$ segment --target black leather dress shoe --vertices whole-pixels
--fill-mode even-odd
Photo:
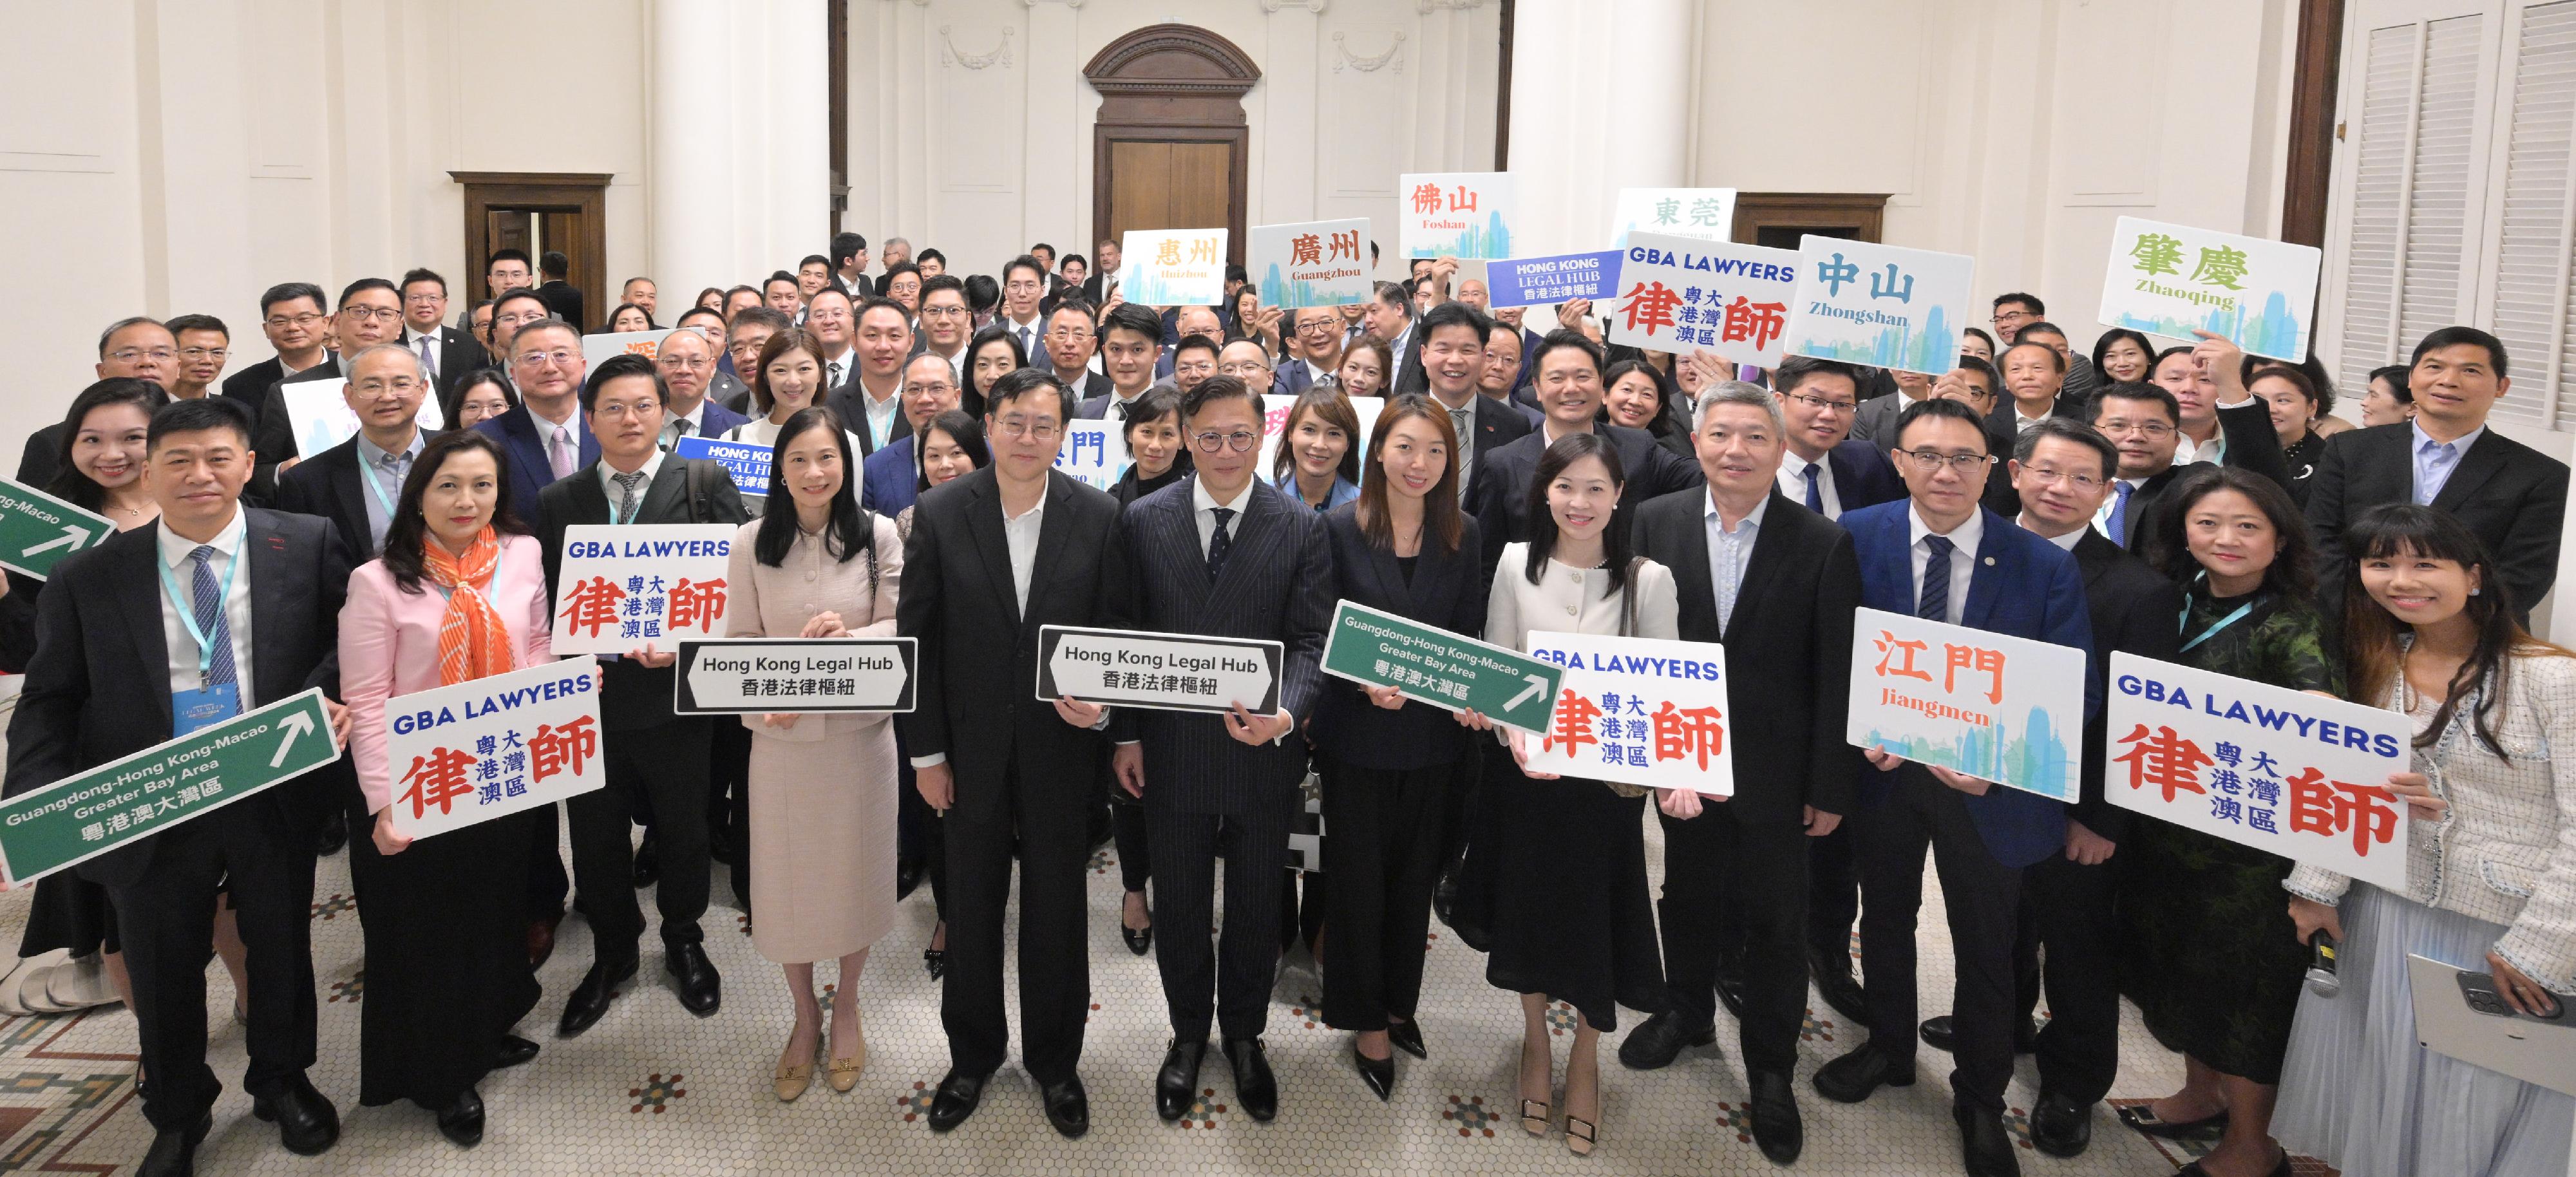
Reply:
[[[1277,1110],[1277,1088],[1262,1041],[1258,1037],[1225,1041],[1221,1048],[1233,1071],[1237,1101],[1255,1121],[1268,1122],[1275,1117]]]
[[[326,857],[338,853],[348,841],[348,827],[345,815],[342,811],[333,810],[326,816],[317,836],[316,853],[318,857]]]
[[[1789,1075],[1781,1072],[1757,1072],[1751,1076],[1749,1108],[1753,1140],[1767,1158],[1778,1165],[1790,1165],[1799,1158],[1803,1147],[1802,1119],[1795,1100]]]
[[[1142,929],[1128,928],[1122,922],[1120,929],[1123,941],[1132,954],[1139,956],[1145,955],[1152,949],[1154,928],[1150,923]]]
[[[897,901],[905,899],[917,888],[926,876],[926,863],[920,859],[899,859],[897,881]]]
[[[1903,1087],[1912,1085],[1915,1079],[1910,1063],[1902,1066],[1865,1042],[1854,1050],[1822,1066],[1811,1081],[1814,1088],[1827,1098],[1844,1103],[1857,1103],[1867,1099],[1880,1086]]]
[[[1744,1019],[1746,984],[1741,960],[1720,965],[1715,980],[1716,996],[1730,1015],[1740,1021]]]
[[[474,1148],[483,1138],[485,1123],[485,1107],[477,1092],[469,1087],[444,1107],[435,1109],[438,1132],[453,1144],[463,1148]]]
[[[1847,952],[1833,953],[1811,951],[1809,957],[1810,972],[1817,990],[1829,1007],[1854,1026],[1867,1022],[1865,991],[1853,974],[1851,960]]]
[[[558,1034],[560,1038],[576,1037],[597,1023],[609,1009],[619,986],[631,980],[637,972],[637,962],[629,960],[618,964],[596,962],[571,994],[559,1021]]]
[[[1395,1077],[1395,1067],[1391,1056],[1383,1059],[1372,1059],[1361,1053],[1355,1042],[1352,1054],[1354,1064],[1365,1084],[1372,1093],[1383,1102],[1390,1099]]]
[[[700,943],[666,946],[666,972],[676,979],[681,1005],[694,1015],[703,1018],[715,1014],[721,1005],[721,984],[719,975]]]
[[[1924,1044],[1945,1052],[1955,1052],[1955,1023],[1952,1015],[1942,1015],[1923,1020],[1919,1027],[1919,1035]],[[2017,1031],[2014,1047],[2016,1054],[2025,1055],[2034,1053],[2038,1028],[2034,1023],[2025,1022]]]
[[[711,825],[709,829],[708,853],[711,861],[718,864],[731,865],[734,861],[734,854],[732,846],[732,831],[728,825]]]
[[[2089,1147],[2092,1105],[2079,1103],[2066,1096],[2045,1089],[2032,1109],[2029,1124],[2031,1140],[2034,1148],[2050,1156],[2070,1158],[2080,1155]]]
[[[1206,1045],[1204,1040],[1184,1042],[1176,1038],[1171,1043],[1156,1078],[1156,1104],[1158,1117],[1167,1122],[1176,1121],[1186,1113],[1198,1095],[1198,1076]]]
[[[1427,1050],[1422,1036],[1418,1019],[1399,1022],[1390,1021],[1386,1032],[1391,1045],[1419,1059],[1427,1060]]]
[[[1440,923],[1454,928],[1454,911],[1459,891],[1459,871],[1453,863],[1451,868],[1442,872],[1436,881],[1433,899],[1433,911]]]
[[[504,1035],[497,1046],[492,1066],[495,1070],[513,1067],[532,1061],[540,1051],[539,1045],[533,1041],[514,1035]]]
[[[632,875],[635,888],[644,889],[655,885],[659,878],[658,846],[655,834],[648,826],[634,854],[632,864]]]
[[[1617,1050],[1621,1063],[1632,1069],[1646,1070],[1659,1069],[1673,1063],[1685,1047],[1705,1047],[1715,1044],[1717,1036],[1712,1022],[1689,1022],[1682,1014],[1670,1010],[1650,1016],[1624,1039]]]
[[[923,965],[928,976],[935,981],[943,978],[945,969],[945,950],[937,948],[923,950]]]
[[[210,1114],[186,1129],[166,1129],[157,1131],[146,1156],[136,1170],[136,1177],[193,1177],[193,1159],[197,1148],[211,1131],[212,1122]]]
[[[1954,1102],[1953,1115],[1961,1132],[1962,1164],[1968,1177],[2019,1177],[2020,1172],[2014,1147],[1997,1114],[1980,1110],[1961,1102]]]
[[[1078,1076],[1073,1075],[1060,1082],[1041,1085],[1042,1106],[1049,1122],[1059,1134],[1069,1139],[1079,1139],[1087,1133],[1089,1125],[1087,1096]]]
[[[274,1096],[255,1097],[253,1114],[258,1120],[278,1123],[282,1145],[296,1155],[313,1156],[329,1150],[339,1138],[340,1124],[336,1108],[299,1073],[286,1089]]]
[[[928,1113],[928,1125],[934,1131],[943,1133],[953,1129],[970,1117],[978,1108],[985,1087],[991,1078],[990,1074],[966,1074],[952,1069],[939,1082]]]

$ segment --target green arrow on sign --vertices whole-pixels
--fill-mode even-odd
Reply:
[[[117,530],[108,519],[64,500],[5,479],[0,479],[0,566],[43,580],[61,559],[102,542]]]
[[[1498,722],[1532,732],[1546,731],[1564,674],[1558,666],[1506,648],[1343,600],[1338,602],[1321,667],[1326,673],[1368,685],[1396,687],[1404,696],[1450,711],[1474,710]]]
[[[0,801],[0,870],[14,887],[188,821],[338,759],[341,753],[331,734],[322,691],[313,689],[30,792]]]

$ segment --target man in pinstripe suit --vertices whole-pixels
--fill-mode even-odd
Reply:
[[[1219,1022],[1240,1105],[1259,1121],[1276,1115],[1276,1088],[1261,1041],[1280,941],[1268,913],[1279,911],[1292,812],[1306,759],[1294,729],[1309,716],[1320,690],[1319,663],[1334,602],[1325,534],[1318,516],[1254,476],[1264,419],[1260,393],[1222,374],[1198,384],[1183,402],[1184,432],[1196,463],[1195,475],[1133,503],[1120,522],[1133,590],[1128,623],[1141,630],[1279,641],[1285,646],[1277,713],[1254,716],[1239,702],[1226,715],[1126,709],[1113,721],[1116,775],[1123,788],[1144,799],[1154,857],[1158,960],[1175,1035],[1156,1081],[1157,1111],[1165,1121],[1179,1119],[1193,1100],[1211,1021]],[[1225,908],[1231,914],[1216,952],[1210,950],[1215,859],[1225,858]]]

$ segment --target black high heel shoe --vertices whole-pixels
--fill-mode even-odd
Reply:
[[[1128,928],[1122,924],[1120,930],[1125,945],[1134,955],[1143,956],[1151,950],[1153,942],[1153,927],[1150,923],[1142,929]]]
[[[1391,1045],[1419,1059],[1427,1060],[1427,1052],[1422,1036],[1418,1020],[1407,1020],[1400,1022],[1390,1022],[1386,1031]]]
[[[1361,1053],[1355,1040],[1352,1050],[1353,1061],[1362,1079],[1371,1092],[1382,1101],[1389,1101],[1395,1077],[1395,1071],[1392,1056],[1384,1059],[1371,1059]]]
[[[944,960],[945,954],[944,949],[924,949],[923,956],[923,964],[926,972],[934,981],[943,978],[945,964]]]

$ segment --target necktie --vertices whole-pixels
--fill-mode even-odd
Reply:
[[[431,381],[436,381],[438,374],[436,370],[437,364],[432,336],[424,334],[418,337],[417,344],[421,359]]]
[[[1819,464],[1809,463],[1803,468],[1802,473],[1805,485],[1805,496],[1804,505],[1812,511],[1822,515],[1825,511],[1819,480]]]
[[[2126,547],[2126,513],[2135,489],[2129,482],[2114,480],[2115,500],[2107,521],[2106,533],[2109,540],[2116,545]]]
[[[632,523],[637,509],[640,488],[645,478],[644,472],[637,471],[632,473],[618,473],[611,475],[621,488],[621,499],[616,515],[615,523]]]
[[[1212,509],[1216,520],[1216,528],[1209,543],[1207,554],[1207,568],[1210,582],[1214,583],[1219,575],[1226,557],[1230,550],[1231,540],[1227,530],[1230,519],[1237,513],[1232,509],[1219,507]]]
[[[549,447],[549,456],[553,477],[558,479],[568,477],[575,469],[575,456],[571,442],[571,427],[565,424],[554,431]]]
[[[693,431],[693,424],[687,417],[674,416],[666,423],[665,430],[666,435],[662,443],[662,448],[666,450],[672,449],[678,440],[691,435]]]
[[[1923,619],[1946,622],[1951,574],[1951,555],[1956,546],[1948,538],[1937,536],[1926,536],[1925,543],[1931,552],[1922,576],[1920,598],[1916,616]]]
[[[835,390],[840,387],[842,380],[842,364],[838,361],[833,361],[827,367],[827,390]]]
[[[211,560],[220,553],[210,545],[200,545],[189,554],[195,565],[192,576],[192,605],[197,628],[211,646],[211,658],[204,685],[208,687],[236,682],[236,671],[222,586],[211,571]]]

